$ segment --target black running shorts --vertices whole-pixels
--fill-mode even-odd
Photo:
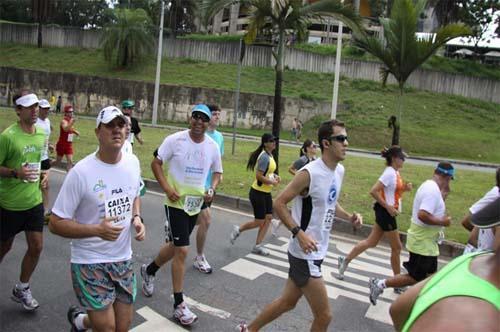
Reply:
[[[166,242],[173,242],[176,247],[189,246],[190,243],[189,238],[192,231],[196,223],[198,215],[189,216],[184,210],[171,207],[165,205],[166,218],[165,229],[165,236]]]
[[[289,270],[289,276],[292,281],[300,288],[305,287],[310,277],[311,278],[322,278],[321,267],[323,260],[306,260],[298,258],[292,255],[288,251],[288,258],[290,267]]]
[[[383,231],[392,231],[397,230],[397,225],[396,218],[390,215],[388,211],[377,202],[376,201],[373,208],[375,212],[375,219],[376,223],[380,226]]]
[[[43,204],[41,203],[30,209],[21,211],[14,211],[5,209],[0,207],[0,240],[3,242],[13,238],[20,232],[24,231],[43,232],[44,212]]]
[[[423,280],[437,271],[437,256],[425,256],[415,253],[409,252],[410,256],[408,261],[403,263],[404,268],[407,270],[409,275],[418,282]]]
[[[272,214],[273,210],[272,204],[273,205],[271,193],[267,193],[260,191],[251,188],[249,192],[249,198],[253,208],[254,214],[254,219],[264,220],[266,215]]]

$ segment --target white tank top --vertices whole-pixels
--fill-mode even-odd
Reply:
[[[339,163],[334,171],[326,165],[321,158],[313,161],[301,168],[299,172],[307,171],[310,176],[309,192],[307,197],[297,196],[294,200],[292,211],[292,217],[297,225],[307,234],[317,241],[318,251],[307,254],[300,248],[299,241],[295,238],[291,237],[288,250],[292,256],[302,259],[311,260],[319,260],[325,257],[328,248],[330,231],[334,220],[336,204],[340,194],[344,173],[344,167]]]
[[[492,250],[494,249],[495,235],[492,228],[489,228],[485,229],[479,229],[478,240],[477,245],[477,249],[481,251]]]

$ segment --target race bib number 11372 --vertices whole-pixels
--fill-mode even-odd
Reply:
[[[122,195],[124,196],[119,196],[110,198],[105,201],[105,214],[107,218],[112,217],[117,217],[116,223],[128,220],[130,221],[132,216],[132,204],[130,198],[126,195]]]

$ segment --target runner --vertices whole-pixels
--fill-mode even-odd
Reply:
[[[438,243],[442,237],[442,231],[444,227],[448,227],[451,223],[451,217],[447,215],[443,195],[446,196],[449,191],[449,184],[454,175],[454,169],[450,162],[440,162],[434,172],[433,178],[424,182],[419,188],[416,193],[413,206],[411,224],[407,234],[407,241],[406,246],[410,255],[409,261],[402,264],[409,273],[404,274],[400,274],[387,279],[382,279],[370,278],[369,283],[370,292],[369,297],[372,304],[376,305],[377,300],[386,287],[400,288],[416,284],[418,282],[423,280],[437,271],[437,260],[439,253],[439,248]]]
[[[24,231],[27,244],[27,249],[22,261],[19,283],[15,285],[12,291],[12,300],[22,304],[25,310],[32,311],[39,307],[39,302],[32,297],[29,282],[38,262],[43,246],[43,211],[42,196],[40,188],[40,164],[45,142],[45,134],[42,129],[35,126],[38,115],[38,107],[39,101],[36,95],[23,90],[12,98],[19,121],[5,129],[0,135],[0,263],[11,248],[15,237],[20,232]],[[6,277],[5,271],[1,274]]]
[[[500,280],[499,276],[500,264],[500,197],[486,205],[471,216],[471,221],[474,226],[482,228],[496,228],[493,252],[481,252],[460,256],[449,263],[432,277],[425,280],[412,287],[402,295],[391,305],[390,313],[397,331],[498,331],[499,325],[500,299]]]
[[[276,148],[275,138],[272,134],[266,133],[261,136],[261,143],[257,149],[251,154],[247,164],[247,170],[256,170],[255,179],[250,189],[249,198],[253,208],[254,214],[254,220],[247,222],[240,226],[234,226],[229,238],[232,245],[242,232],[256,228],[258,228],[256,243],[252,250],[252,253],[266,256],[270,253],[261,243],[265,236],[271,222],[273,209],[271,191],[274,186],[278,185],[281,179],[278,175],[273,172],[276,170],[276,163],[272,155],[272,151]]]
[[[358,243],[350,252],[347,257],[339,255],[338,260],[338,273],[337,278],[343,280],[345,271],[352,260],[369,248],[375,248],[384,235],[389,239],[391,250],[391,265],[394,275],[400,274],[400,254],[402,246],[396,220],[396,216],[401,212],[401,201],[403,193],[412,189],[412,184],[403,182],[399,172],[402,167],[407,156],[401,147],[397,146],[393,146],[389,149],[385,148],[382,152],[382,156],[386,161],[386,167],[383,173],[370,190],[370,195],[376,200],[373,208],[375,212],[375,223],[368,238]],[[395,293],[402,293],[403,289],[399,288],[394,288]]]
[[[257,331],[286,312],[294,308],[300,298],[304,295],[312,311],[314,317],[310,331],[326,331],[331,320],[332,316],[324,281],[321,274],[321,265],[327,253],[331,228],[336,216],[349,220],[358,228],[362,223],[362,216],[356,213],[349,214],[338,204],[344,173],[344,167],[339,163],[345,159],[348,144],[346,131],[343,123],[336,120],[331,120],[321,124],[318,130],[318,139],[322,153],[322,157],[303,167],[296,175],[284,190],[276,199],[274,205],[279,216],[284,224],[292,233],[288,248],[289,276],[281,296],[265,307],[263,311],[248,326],[243,323],[238,326],[239,331]],[[287,204],[294,199],[291,215],[288,209]],[[308,192],[307,197],[303,196],[304,191]]]
[[[480,229],[473,226],[470,220],[472,215],[483,208],[483,207],[500,196],[500,167],[498,167],[496,171],[496,185],[489,191],[478,201],[470,207],[469,212],[463,219],[461,223],[467,230],[471,232],[465,249],[463,254],[479,251],[492,250],[493,248],[495,236],[495,232],[494,228],[484,228]]]
[[[48,219],[50,215],[49,206],[50,202],[49,195],[49,174],[51,165],[49,156],[49,152],[53,151],[54,149],[53,145],[50,142],[50,136],[52,129],[51,123],[48,117],[50,110],[50,103],[44,99],[39,100],[39,115],[36,124],[39,127],[45,132],[45,144],[41,159],[41,188],[43,201],[44,213],[45,211],[44,220],[45,224],[48,224]]]
[[[205,134],[211,117],[210,109],[206,105],[198,104],[191,111],[190,129],[175,133],[167,137],[156,151],[151,166],[156,179],[166,194],[165,208],[167,221],[165,226],[167,243],[162,246],[157,256],[149,265],[143,264],[141,268],[142,284],[142,289],[145,296],[152,296],[154,289],[154,277],[159,268],[172,259],[172,278],[174,301],[174,318],[183,325],[191,325],[197,320],[197,316],[189,310],[183,296],[183,291],[185,268],[185,261],[189,247],[189,237],[196,223],[203,204],[211,203],[222,173],[221,157],[217,143]],[[205,191],[205,182],[210,169],[212,173],[212,183],[209,189]],[[163,163],[168,163],[168,174],[166,179],[163,171]]]
[[[208,202],[205,209],[202,209],[198,217],[197,223],[198,227],[196,235],[197,255],[194,260],[193,267],[203,273],[211,273],[212,269],[206,259],[204,252],[204,247],[209,226],[211,222],[211,214],[210,207],[212,202]],[[211,112],[211,117],[206,134],[208,136],[214,140],[217,144],[222,158],[224,154],[224,139],[222,134],[216,130],[219,122],[221,110],[217,105],[207,105]],[[209,190],[212,185],[212,173],[210,170],[205,185],[205,190]]]
[[[130,117],[131,123],[131,131],[128,136],[127,139],[133,146],[134,142],[135,137],[142,146],[144,142],[140,134],[141,132],[141,128],[140,128],[138,120],[134,117],[132,117],[132,115],[133,109],[135,105],[134,101],[130,100],[124,100],[122,103],[122,108],[123,112],[125,115]]]
[[[136,233],[135,240],[142,241],[145,237],[145,227],[142,221],[139,196],[140,176],[140,161],[132,154],[121,153],[121,148],[126,138],[125,133],[126,121],[121,111],[112,105],[101,110],[97,116],[95,133],[99,142],[98,150],[81,160],[67,175],[53,207],[49,225],[51,232],[60,236],[73,239],[71,243],[71,273],[74,291],[81,306],[86,312],[76,306],[70,306],[67,316],[73,331],[83,331],[90,328],[96,331],[128,331],[133,318],[133,305],[136,294],[136,280],[132,264],[131,233],[134,229]]]
[[[80,136],[78,131],[74,128],[74,124],[75,120],[73,116],[73,107],[70,105],[66,105],[64,108],[64,116],[60,124],[60,131],[59,138],[56,145],[56,151],[57,155],[55,163],[58,166],[61,162],[63,157],[66,156],[66,169],[69,171],[73,166],[73,152],[72,143],[74,139],[74,135]]]

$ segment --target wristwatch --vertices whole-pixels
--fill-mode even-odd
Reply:
[[[133,221],[136,217],[139,217],[141,221],[141,223],[144,223],[143,219],[139,214],[135,214],[132,219],[132,223]]]
[[[210,187],[207,191],[207,195],[212,196],[216,193],[215,192],[214,189]]]
[[[13,169],[10,171],[11,177],[16,179],[18,178],[18,174],[16,170],[14,169]]]
[[[292,237],[295,238],[298,233],[301,229],[299,226],[296,226],[294,227],[290,230],[292,234]]]

